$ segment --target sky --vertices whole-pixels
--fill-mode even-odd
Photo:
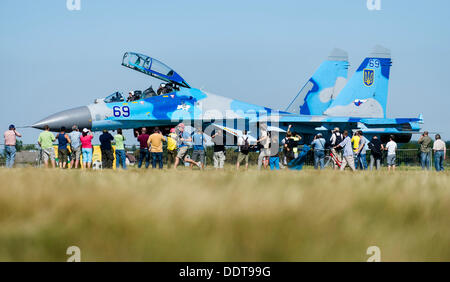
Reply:
[[[27,126],[55,112],[91,103],[116,91],[143,90],[151,85],[158,86],[158,81],[121,66],[122,55],[127,51],[143,53],[161,60],[174,69],[192,86],[220,95],[276,109],[283,110],[334,47],[348,51],[350,64],[349,77],[376,43],[391,49],[393,65],[391,69],[387,113],[387,117],[416,117],[422,113],[425,121],[422,129],[441,133],[443,139],[450,140],[449,106],[450,56],[450,0],[381,0],[381,10],[368,10],[366,0],[266,1],[242,0],[238,1],[184,0],[160,1],[140,0],[81,0],[81,10],[67,10],[66,0],[35,1],[31,0],[1,0],[0,5],[0,95],[2,106],[0,112],[0,129],[6,130],[11,122],[18,127]],[[40,130],[28,128],[17,128],[23,135],[23,143],[36,143]]]

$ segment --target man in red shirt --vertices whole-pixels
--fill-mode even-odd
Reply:
[[[136,135],[138,135],[137,140],[139,141],[140,145],[140,152],[139,157],[138,168],[141,168],[143,160],[145,159],[145,168],[148,168],[150,163],[150,155],[148,147],[148,143],[149,136],[147,132],[146,128],[142,128],[141,133],[140,135],[138,131],[136,131]]]

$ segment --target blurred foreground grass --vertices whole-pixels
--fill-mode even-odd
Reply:
[[[0,169],[0,261],[66,261],[66,248],[73,245],[80,247],[82,261],[334,261],[365,261],[367,248],[374,245],[380,248],[382,261],[421,261],[450,260],[450,174],[446,172],[441,174],[411,171],[360,173],[321,171],[237,172],[231,169],[222,172],[181,170],[147,171],[68,171],[27,168],[11,170]]]

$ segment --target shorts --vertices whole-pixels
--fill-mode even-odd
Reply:
[[[387,165],[390,166],[394,166],[396,161],[396,155],[387,155]]]
[[[82,152],[83,162],[86,163],[90,163],[92,162],[93,150],[92,148],[82,148]]]
[[[68,149],[58,149],[58,156],[59,162],[67,163],[68,158],[69,154],[69,153]]]
[[[54,161],[55,159],[55,152],[53,147],[50,148],[42,149],[42,157],[44,161],[45,162],[49,160]]]
[[[198,161],[197,159],[199,158],[199,161],[203,164],[205,164],[205,151],[203,150],[195,150],[193,151],[192,160],[197,162]]]
[[[238,158],[237,162],[240,163],[244,160],[245,160],[245,164],[248,164],[249,156],[248,154],[245,154],[241,152],[239,152],[238,157]]]
[[[177,159],[178,158],[184,161],[184,159],[186,156],[188,151],[188,147],[186,146],[182,146],[184,147],[179,147],[177,155]]]
[[[72,147],[71,150],[71,160],[79,160],[81,155],[81,146],[79,146],[75,148]]]

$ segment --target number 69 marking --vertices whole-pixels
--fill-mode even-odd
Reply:
[[[380,66],[380,61],[376,59],[370,59],[369,62],[369,67],[379,68]]]
[[[120,106],[114,106],[113,109],[113,113],[114,117],[118,117],[122,116],[125,117],[129,117],[130,115],[130,110],[128,106],[118,107]]]

